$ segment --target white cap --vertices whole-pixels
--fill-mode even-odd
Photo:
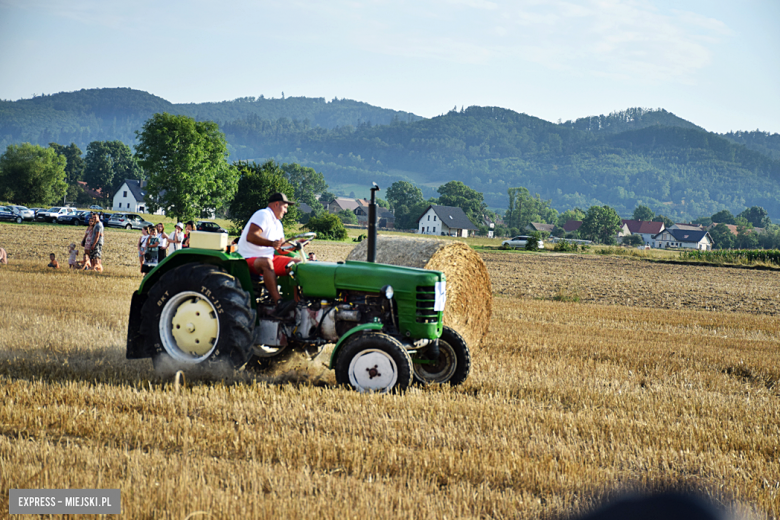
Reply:
[[[175,227],[177,227],[181,229],[185,228],[184,227],[182,223],[181,222],[177,222],[179,223],[176,223]]]

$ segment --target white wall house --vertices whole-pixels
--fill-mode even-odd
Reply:
[[[112,210],[118,212],[146,213],[146,204],[145,199],[146,191],[142,189],[140,181],[131,179],[125,179],[124,183],[120,187],[115,194],[113,198],[113,203]],[[156,214],[164,214],[163,210],[158,210]]]
[[[652,237],[652,247],[657,248],[686,248],[702,250],[711,250],[714,242],[712,238],[707,231],[699,230],[685,230],[669,228]]]
[[[444,206],[430,205],[418,220],[417,230],[420,234],[444,236],[449,236],[468,237],[468,232],[478,230],[478,228],[470,221],[461,208]]]

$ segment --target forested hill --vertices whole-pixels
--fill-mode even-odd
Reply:
[[[490,207],[505,208],[508,202],[507,188],[523,186],[549,200],[559,210],[607,203],[628,216],[639,202],[675,219],[690,219],[726,208],[738,212],[751,205],[763,205],[773,218],[780,217],[780,161],[690,125],[672,126],[655,125],[621,132],[595,132],[578,130],[505,109],[490,107],[471,107],[466,110],[408,124],[400,123],[376,127],[343,128],[327,131],[289,123],[282,124],[258,120],[242,120],[222,126],[237,158],[274,158],[280,161],[296,161],[324,172],[329,183],[344,186],[355,185],[355,179],[371,179],[386,185],[396,180],[408,180],[431,189],[450,180],[460,180],[484,194]]]
[[[222,123],[250,117],[274,121],[285,119],[307,122],[308,126],[329,129],[341,126],[382,125],[397,121],[412,122],[423,118],[410,113],[376,107],[365,103],[346,99],[327,101],[322,98],[291,97],[285,98],[242,98],[231,101],[194,104],[174,104],[146,92],[125,88],[106,88],[39,96],[17,101],[0,101],[0,147],[4,150],[7,145],[22,142],[45,145],[50,142],[67,143],[75,142],[83,151],[90,142],[97,140],[120,140],[131,145],[135,143],[135,133],[154,113],[163,112],[186,115],[199,120],[210,120]]]
[[[573,129],[597,133],[616,133],[631,130],[636,130],[651,126],[665,126],[704,130],[696,125],[662,109],[631,108],[626,110],[613,112],[607,115],[592,116],[578,119],[574,121],[568,121],[559,124]]]
[[[607,203],[627,217],[639,202],[676,220],[686,220],[728,209],[735,214],[752,205],[764,206],[774,220],[780,219],[780,135],[759,132],[711,133],[664,110],[635,109],[557,124],[502,108],[473,107],[428,119],[348,100],[246,98],[228,102],[178,105],[146,93],[129,89],[99,89],[47,96],[13,102],[0,102],[0,147],[27,141],[45,146],[54,141],[65,146],[74,141],[83,151],[94,140],[121,140],[133,146],[136,132],[152,114],[162,111],[217,121],[227,138],[232,160],[262,160],[273,158],[280,162],[297,162],[322,172],[334,192],[367,194],[361,190],[373,180],[385,187],[397,180],[409,180],[422,187],[426,196],[436,196],[435,187],[452,180],[460,180],[484,194],[486,203],[494,209],[507,208],[509,187],[524,187],[548,200],[559,210]]]

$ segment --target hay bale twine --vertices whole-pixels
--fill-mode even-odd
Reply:
[[[465,339],[470,348],[478,347],[487,332],[492,312],[492,286],[486,266],[480,256],[464,242],[425,238],[399,237],[378,237],[376,261],[380,263],[442,271],[446,277],[447,301],[443,317],[444,323],[459,332]],[[347,260],[365,261],[367,257],[367,240],[364,240],[348,254]]]

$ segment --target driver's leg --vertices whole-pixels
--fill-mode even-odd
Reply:
[[[272,298],[274,304],[278,303],[280,297],[277,286],[277,278],[274,270],[272,258],[257,257],[255,260],[254,267],[256,272],[262,272],[264,283]]]

